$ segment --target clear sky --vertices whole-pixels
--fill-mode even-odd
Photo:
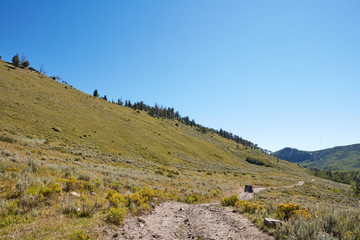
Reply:
[[[78,89],[90,94],[97,88],[101,96],[106,94],[109,100],[121,98],[136,101],[142,100],[149,105],[156,103],[176,108],[183,116],[187,115],[203,125],[217,129],[223,128],[255,143],[264,148],[275,151],[287,146],[305,150],[313,150],[342,145],[360,143],[360,1],[300,0],[296,1],[258,0],[250,1],[172,0],[54,1],[44,0],[32,1],[18,0],[14,1],[0,1],[0,56],[9,62],[16,53],[27,55],[32,67],[39,69],[42,63],[48,75],[58,75]]]

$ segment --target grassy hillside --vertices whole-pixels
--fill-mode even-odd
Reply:
[[[286,186],[302,180],[310,182],[312,178],[305,169],[289,162],[277,159],[258,150],[246,147],[211,133],[202,133],[179,122],[149,116],[146,112],[137,111],[105,101],[53,80],[46,76],[26,69],[16,68],[9,64],[0,60],[0,239],[85,239],[80,236],[88,235],[95,239],[106,237],[106,229],[122,222],[124,217],[151,211],[153,206],[163,201],[172,200],[195,203],[219,200],[222,197],[239,192],[246,183],[258,186]],[[332,186],[345,194],[350,188],[344,185]]]
[[[155,170],[160,167],[165,167],[176,170],[187,170],[213,173],[217,172],[222,174],[227,172],[242,174],[252,181],[251,173],[266,172],[282,176],[284,172],[305,173],[295,165],[289,165],[259,151],[245,148],[215,134],[202,134],[187,126],[168,120],[151,117],[144,112],[136,111],[91,96],[71,87],[57,82],[43,75],[20,68],[12,69],[10,64],[0,63],[0,87],[2,91],[0,102],[0,117],[2,133],[18,140],[37,143],[47,150],[57,150],[64,153],[80,156],[83,160],[104,161],[101,156],[105,153],[116,159],[112,164],[126,168],[149,169]],[[244,162],[248,155],[272,164],[273,168],[266,168]],[[270,184],[279,184],[278,181],[266,181]],[[59,128],[60,132],[53,130]]]
[[[353,145],[336,147],[317,151],[302,151],[295,149],[289,148],[285,148],[274,153],[273,155],[279,158],[293,162],[295,162],[310,168],[313,167],[320,169],[329,170],[360,170],[360,144],[355,144]]]

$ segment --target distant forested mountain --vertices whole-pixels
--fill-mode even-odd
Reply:
[[[291,148],[285,148],[273,153],[273,155],[281,159],[286,160],[297,163],[303,166],[310,168],[315,168],[327,170],[353,170],[360,169],[360,144],[353,144],[355,145],[344,146],[340,146],[332,148],[322,150],[314,151],[302,151],[297,149]]]

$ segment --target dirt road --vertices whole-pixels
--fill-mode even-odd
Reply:
[[[234,212],[229,208],[222,208],[210,205],[191,205],[175,202],[165,202],[155,208],[152,214],[142,217],[143,222],[136,218],[131,218],[127,219],[125,225],[120,230],[118,239],[164,239],[169,240],[174,239],[200,239],[207,240],[214,239],[218,240],[223,239],[230,240],[247,239],[245,240],[266,239],[274,239],[258,229],[245,217],[240,214]]]
[[[260,188],[255,188],[253,189],[253,193],[243,192],[241,192],[238,196],[239,199],[242,200],[248,200],[253,198],[253,195],[263,190],[270,189],[288,188],[291,188],[297,186],[302,186],[304,183],[304,181],[299,181],[298,183],[288,186],[280,187],[276,187]]]
[[[108,239],[122,239],[126,240],[133,239],[141,239],[145,240],[156,239],[163,239],[170,240],[182,239],[223,240],[239,240],[244,239],[248,240],[263,239],[275,239],[269,236],[254,226],[247,218],[240,214],[233,212],[231,208],[227,208],[216,206],[220,203],[213,203],[194,205],[176,202],[165,202],[155,208],[151,214],[137,218],[128,218],[123,226],[118,229],[118,237],[112,237],[116,233],[111,231]],[[254,194],[266,189],[289,188],[303,185],[304,181],[300,181],[292,186],[264,188],[254,188],[254,193],[247,193],[243,192],[238,195],[241,200],[247,200],[252,198]]]

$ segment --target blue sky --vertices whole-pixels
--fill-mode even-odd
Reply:
[[[0,19],[2,23],[0,38],[0,56],[9,62],[15,53],[27,55],[32,67],[39,69],[42,63],[48,75],[58,75],[78,89],[90,94],[97,88],[101,96],[106,94],[109,100],[121,98],[144,102],[151,105],[156,103],[175,108],[183,115],[187,115],[203,125],[218,129],[222,128],[256,143],[261,147],[274,151],[288,146],[306,150],[313,150],[347,144],[360,143],[360,93],[360,5],[359,1],[310,0],[306,1],[280,1],[274,0],[238,1],[185,0],[113,1],[0,1]]]

